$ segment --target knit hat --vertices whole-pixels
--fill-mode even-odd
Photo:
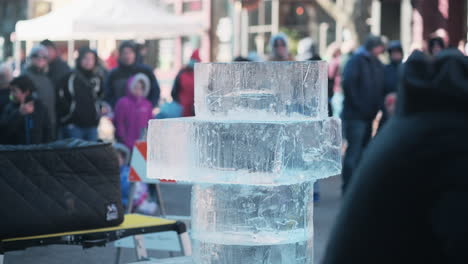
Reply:
[[[119,53],[122,53],[123,49],[126,48],[131,48],[137,55],[137,46],[135,42],[130,40],[126,41],[124,41],[120,44],[119,49]]]
[[[200,54],[199,53],[199,49],[196,49],[191,56],[191,58],[189,59],[194,60],[198,62],[201,62]]]
[[[32,48],[30,53],[30,57],[41,56],[46,57],[47,59],[48,55],[48,51],[46,47],[42,45],[37,45]]]
[[[400,41],[391,41],[389,44],[387,49],[389,53],[392,53],[394,51],[398,51],[402,53],[403,53],[403,49]]]
[[[381,37],[380,36],[370,35],[367,38],[364,46],[367,51],[370,51],[376,47],[380,46],[384,46],[384,42],[383,42]]]

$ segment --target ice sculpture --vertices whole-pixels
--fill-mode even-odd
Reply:
[[[156,178],[190,182],[194,184],[192,194],[192,237],[194,242],[193,257],[185,263],[206,264],[282,264],[313,263],[313,184],[318,179],[339,174],[341,169],[341,130],[339,120],[327,117],[327,66],[325,62],[268,62],[262,63],[196,64],[195,69],[195,99],[196,117],[150,121],[148,137],[148,176]]]

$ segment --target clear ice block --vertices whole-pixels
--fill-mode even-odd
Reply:
[[[321,120],[312,119],[308,120],[270,121],[232,120],[215,120],[196,118],[185,118],[168,120],[151,120],[148,137],[155,139],[149,142],[148,161],[148,175],[155,178],[194,182],[274,185],[312,180],[340,174],[341,164],[341,137],[340,120],[332,118]],[[164,135],[164,140],[160,140],[158,135]]]
[[[193,238],[207,242],[222,242],[226,244],[237,244],[241,242],[252,245],[283,244],[307,240],[313,230],[313,205],[312,201],[313,193],[313,182],[302,182],[304,183],[273,186],[265,186],[222,184],[194,184],[192,191],[192,223],[193,229],[192,234]]]
[[[314,62],[280,62],[258,63],[253,62],[245,63],[203,63],[195,65],[195,112],[198,117],[219,116],[228,116],[246,119],[285,118],[289,117],[300,118],[326,118],[328,113],[327,108],[327,92],[326,88],[327,82],[327,63],[322,61]]]
[[[219,264],[304,264],[313,262],[313,185],[315,180],[339,174],[341,170],[341,135],[340,120],[327,117],[327,66],[325,62],[270,62],[264,63],[199,64],[195,66],[195,99],[196,117],[150,121],[148,136],[148,177],[193,182],[192,211],[193,258],[164,262],[171,263]]]

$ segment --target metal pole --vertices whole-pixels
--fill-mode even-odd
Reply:
[[[380,0],[373,0],[372,5],[372,13],[371,18],[372,22],[371,27],[371,33],[375,35],[380,35],[381,33],[381,4]]]
[[[21,41],[17,39],[15,39],[14,48],[15,66],[14,72],[14,76],[19,76],[21,73]]]
[[[279,0],[272,0],[272,15],[271,13],[272,21],[272,35],[277,34],[279,31],[279,19],[280,5]]]
[[[74,40],[68,40],[68,61],[67,61],[69,66],[74,66]]]
[[[413,10],[411,2],[411,0],[402,0],[401,5],[400,31],[400,36],[403,49],[405,54],[409,54],[410,51],[412,38],[411,33],[412,25],[411,27],[412,19],[412,14]]]

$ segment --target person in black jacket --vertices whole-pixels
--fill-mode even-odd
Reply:
[[[97,132],[97,128],[101,114],[101,99],[103,95],[103,77],[99,74],[98,57],[96,52],[88,48],[83,48],[79,50],[79,55],[76,61],[76,68],[63,79],[60,85],[58,95],[58,102],[57,106],[60,124],[63,128],[63,134],[65,138],[77,138],[92,141],[98,140]]]
[[[42,104],[40,100],[35,97],[34,92],[35,90],[33,82],[26,76],[24,75],[13,79],[10,85],[12,98],[14,101],[10,102],[5,108],[0,118],[0,128],[2,131],[2,144],[8,144],[12,145],[23,144],[37,144],[46,143],[52,140],[52,131],[46,107]]]
[[[144,73],[150,80],[151,85],[149,95],[148,93],[147,99],[151,102],[153,106],[157,106],[159,101],[160,91],[159,85],[152,69],[148,66],[137,62],[137,48],[134,42],[130,41],[123,41],[119,48],[119,66],[110,72],[105,82],[104,90],[105,94],[105,100],[115,107],[116,102],[122,97],[126,95],[126,90],[128,79],[138,73]]]
[[[403,49],[401,45],[400,41],[392,41],[388,46],[388,51],[390,59],[390,63],[387,65],[385,65],[384,72],[384,87],[386,99],[385,100],[385,107],[383,107],[383,113],[382,117],[380,121],[380,127],[382,127],[391,115],[392,113],[393,106],[387,107],[392,102],[396,101],[396,95],[398,87],[399,76],[403,58]]]
[[[359,263],[363,264],[426,263],[444,263],[459,264],[468,262],[468,142],[466,138],[468,131],[468,58],[463,56],[457,49],[443,51],[436,57],[435,61],[419,51],[412,54],[403,67],[402,87],[399,92],[396,115],[390,120],[369,146],[346,194],[345,200],[328,244],[323,264]]]
[[[344,134],[348,144],[343,164],[342,176],[343,180],[343,192],[345,191],[352,177],[353,171],[358,164],[363,151],[370,140],[372,135],[372,124],[377,114],[383,105],[385,93],[384,92],[384,68],[378,57],[385,50],[384,45],[380,37],[374,36],[370,36],[363,47],[359,48],[351,58],[344,68],[342,84],[344,95],[344,106],[342,114]]]
[[[59,57],[56,45],[50,40],[47,39],[40,42],[40,44],[47,48],[48,52],[48,70],[47,74],[50,79],[56,88],[58,86],[60,82],[70,71],[69,65]]]

